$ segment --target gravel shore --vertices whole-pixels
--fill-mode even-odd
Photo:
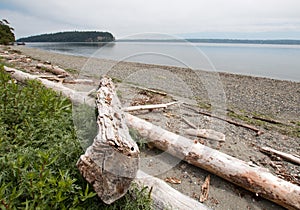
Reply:
[[[21,51],[26,54],[40,60],[46,60],[66,68],[76,69],[81,71],[81,75],[89,74],[98,75],[101,73],[108,73],[110,76],[124,80],[134,80],[140,84],[148,84],[148,86],[161,89],[182,96],[186,96],[187,92],[190,92],[188,96],[193,96],[205,102],[211,102],[215,96],[212,96],[212,89],[217,88],[212,83],[216,82],[219,89],[216,94],[224,94],[221,99],[227,108],[232,109],[271,116],[276,119],[282,120],[286,122],[293,121],[299,121],[300,117],[300,82],[283,81],[279,80],[265,78],[224,73],[213,73],[202,71],[193,71],[189,69],[174,67],[114,61],[76,56],[72,56],[44,51],[32,48],[18,46],[13,48]],[[150,82],[150,75],[154,77]]]
[[[282,160],[267,156],[259,151],[259,147],[266,146],[289,153],[299,155],[300,147],[300,82],[286,81],[224,73],[197,71],[175,67],[113,61],[93,58],[89,58],[59,54],[21,46],[15,46],[11,48],[19,51],[28,56],[37,63],[47,61],[66,69],[71,69],[79,71],[78,77],[85,78],[89,77],[98,78],[103,74],[107,74],[119,81],[117,91],[119,97],[124,106],[148,100],[163,103],[172,100],[178,100],[189,105],[183,106],[173,106],[163,111],[150,111],[135,112],[134,114],[168,130],[198,141],[208,146],[242,160],[267,168],[271,173],[300,186],[300,167]],[[211,179],[209,199],[204,203],[214,209],[283,209],[283,208],[254,194],[223,180],[215,175],[211,174]],[[204,179],[209,173],[179,160],[177,164],[171,169],[157,175],[159,178],[176,177],[182,181],[180,185],[171,184],[174,188],[198,200]],[[222,143],[189,136],[183,132],[191,126],[183,122],[183,117],[199,128],[212,128],[225,134],[227,140]],[[197,113],[194,109],[199,109],[216,114],[221,117],[243,123],[247,123],[258,128],[264,132],[260,136],[251,130],[241,127]],[[156,155],[162,152],[147,148],[143,150],[142,157],[148,158],[142,167],[144,171],[162,170],[161,166],[155,167]],[[146,95],[133,87],[137,86],[158,89],[167,93],[169,97]],[[274,123],[252,119],[258,117],[274,121]],[[166,157],[165,162],[174,161],[174,157]],[[17,67],[22,68],[18,63],[10,62]]]

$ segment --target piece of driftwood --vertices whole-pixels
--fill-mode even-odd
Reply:
[[[88,79],[74,79],[64,78],[62,82],[64,83],[71,84],[87,84],[92,85],[96,83],[92,80]]]
[[[135,178],[135,183],[136,183],[142,188],[143,186],[147,186],[150,188],[152,188],[151,193],[151,197],[153,201],[153,209],[162,209],[160,210],[166,209],[187,210],[189,209],[194,210],[206,210],[210,209],[203,204],[181,193],[170,186],[165,182],[160,179],[156,178],[145,173],[139,170],[138,173],[136,180]]]
[[[40,63],[35,66],[40,69],[45,69],[47,71],[52,73],[56,75],[69,76],[69,73],[67,72],[63,69],[57,66],[54,66],[50,64],[42,64]]]
[[[203,202],[207,200],[209,195],[209,191],[210,179],[210,175],[208,175],[205,179],[205,180],[201,187],[201,192],[199,201],[202,203]]]
[[[184,130],[185,134],[187,134],[193,136],[195,136],[199,137],[213,140],[221,142],[225,142],[225,136],[224,134],[211,129],[186,129]]]
[[[147,87],[133,86],[136,88],[144,91],[149,92],[156,94],[163,95],[161,96],[166,96],[167,94],[167,93],[162,91],[146,88]]]
[[[171,208],[180,210],[193,209],[205,210],[209,208],[193,199],[181,193],[168,185],[168,184],[161,180],[138,170],[137,177],[132,181],[139,186],[140,190],[147,186],[149,189],[153,188],[150,195],[153,202],[154,208],[160,210]],[[92,107],[95,107],[95,102],[93,98],[89,97],[87,92],[82,93],[71,89],[64,86],[60,83],[56,83],[45,79],[38,78],[38,76],[32,75],[13,68],[5,67],[3,68],[15,79],[20,82],[24,83],[28,80],[37,80],[41,82],[45,87],[50,88],[58,92],[67,97],[74,103],[86,104]]]
[[[300,165],[300,158],[299,158],[294,155],[279,151],[269,147],[261,147],[260,150],[261,151],[268,154],[274,154],[282,158],[284,158],[284,159],[297,164]]]
[[[85,179],[91,184],[98,195],[105,203],[110,204],[125,195],[130,186],[132,181],[136,176],[139,165],[139,149],[136,143],[134,142],[129,134],[129,131],[125,123],[125,118],[123,112],[122,114],[120,103],[116,95],[114,84],[113,84],[111,79],[107,77],[103,77],[100,81],[99,90],[98,88],[96,103],[98,111],[98,116],[97,120],[98,128],[98,133],[94,140],[93,144],[86,150],[85,154],[81,156],[77,163],[77,167]]]
[[[189,106],[189,104],[184,103],[182,104],[187,105],[186,107],[196,112],[197,113],[201,114],[218,119],[229,123],[234,125],[242,127],[255,131],[257,135],[259,135],[263,134],[263,131],[253,126],[248,124],[242,123],[226,118],[215,115],[211,113],[199,110],[197,110]]]
[[[215,174],[235,184],[255,193],[260,196],[270,200],[289,209],[300,209],[300,187],[277,177],[268,172],[267,169],[256,166],[223,153],[186,138],[165,130],[146,121],[131,115],[127,113],[126,116],[128,126],[138,131],[141,136],[149,140],[150,143],[156,147],[173,155],[189,163]]]
[[[195,125],[191,122],[185,118],[183,117],[180,118],[186,123],[186,124],[195,129],[198,129],[196,125]]]
[[[147,110],[160,109],[162,109],[160,108],[165,109],[172,105],[178,104],[178,102],[168,102],[170,103],[162,104],[146,105],[134,106],[126,107],[121,110],[128,112],[133,111],[143,110]]]

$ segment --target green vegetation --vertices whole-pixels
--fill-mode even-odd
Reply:
[[[32,36],[24,38],[21,38],[16,41],[21,42],[110,42],[115,40],[113,39],[115,39],[111,33],[107,32],[87,31],[80,31],[82,32],[76,31],[71,31],[67,32],[62,32],[47,34]]]
[[[1,20],[0,21],[0,44],[5,45],[7,45],[13,43],[15,40],[15,36],[13,32],[14,29],[13,28],[9,26],[9,22],[7,20],[3,19]]]
[[[0,185],[0,209],[128,209],[150,209],[151,202],[147,188],[139,191],[136,186],[132,186],[130,193],[112,205],[105,205],[98,198],[95,193],[79,173],[75,165],[80,155],[84,152],[77,138],[73,123],[72,112],[72,105],[69,100],[46,88],[36,81],[29,81],[25,86],[17,84],[4,72],[1,65],[0,74]]]

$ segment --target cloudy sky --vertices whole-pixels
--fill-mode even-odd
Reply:
[[[33,0],[0,0],[0,18],[10,20],[11,26],[15,28],[15,33],[17,38],[44,33],[72,30],[96,30],[112,32],[117,38],[122,38],[139,33],[147,33],[151,32],[169,34],[182,36],[186,38],[216,38],[281,39],[300,39],[300,0],[184,0],[143,0],[53,0],[49,1]]]

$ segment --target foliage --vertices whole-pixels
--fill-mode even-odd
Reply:
[[[75,165],[79,157],[84,152],[78,142],[72,120],[72,107],[69,100],[46,88],[36,81],[28,81],[26,86],[17,84],[5,73],[1,66],[0,75],[0,185],[0,209],[150,209],[151,200],[146,190],[138,191],[136,187],[131,188],[131,192],[114,204],[109,206],[102,203],[98,198],[95,193],[79,173]]]
[[[14,29],[13,28],[9,26],[9,22],[7,20],[3,19],[1,20],[0,21],[0,44],[7,45],[14,42],[15,40],[15,36],[13,32]]]
[[[19,39],[16,41],[23,42],[107,42],[114,41],[114,38],[112,34],[108,32],[87,31],[70,31],[68,32],[62,32],[46,34],[38,35]]]

